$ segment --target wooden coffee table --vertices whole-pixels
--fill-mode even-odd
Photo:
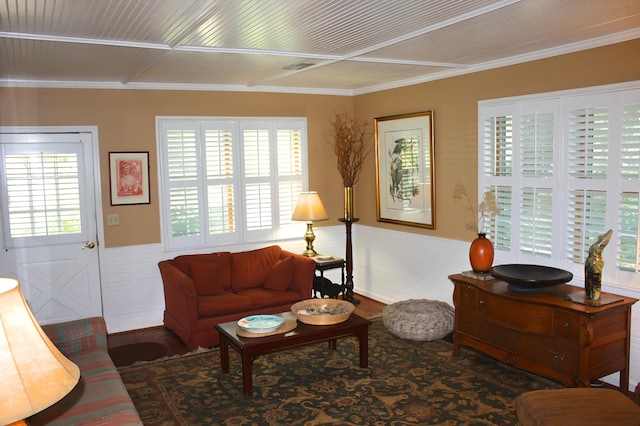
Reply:
[[[299,320],[296,328],[286,333],[254,338],[241,337],[236,334],[237,327],[237,321],[222,323],[215,326],[220,336],[220,355],[221,369],[223,373],[229,373],[230,369],[229,352],[229,347],[233,348],[240,354],[242,361],[243,383],[243,392],[245,396],[253,396],[252,377],[252,363],[255,358],[262,355],[325,341],[329,341],[329,349],[336,350],[336,340],[345,337],[356,336],[359,341],[359,364],[361,368],[368,368],[368,327],[372,322],[353,313],[348,320],[342,323],[324,326],[303,324]],[[296,319],[295,315],[291,312],[277,314],[285,319]]]

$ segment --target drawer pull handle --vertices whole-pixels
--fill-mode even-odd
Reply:
[[[483,305],[484,303],[485,305],[485,300],[482,299],[478,302]]]
[[[563,322],[563,327],[565,328],[569,328],[569,323],[565,322],[564,324]]]
[[[549,351],[550,358],[557,361],[564,361],[565,357],[564,355],[553,351]]]
[[[471,328],[475,327],[475,323],[469,322],[467,322],[468,327],[472,327]]]

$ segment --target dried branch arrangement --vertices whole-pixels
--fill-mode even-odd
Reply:
[[[333,148],[337,158],[337,168],[343,180],[344,187],[352,187],[357,183],[362,166],[367,156],[371,151],[371,146],[367,146],[367,141],[371,135],[366,132],[367,122],[361,123],[357,123],[347,112],[335,113],[335,118],[331,121],[332,129],[332,138],[328,142]]]

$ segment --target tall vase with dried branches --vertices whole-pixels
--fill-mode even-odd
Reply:
[[[354,216],[353,193],[353,186],[357,183],[363,164],[371,149],[368,143],[371,134],[366,132],[367,122],[360,123],[346,112],[340,112],[331,120],[332,130],[332,137],[328,142],[332,147],[337,158],[337,167],[343,181],[344,189],[344,216],[341,220],[346,224],[346,252],[345,257],[346,279],[345,299],[353,303],[359,303],[353,296],[353,266],[351,232],[352,223],[358,220]]]

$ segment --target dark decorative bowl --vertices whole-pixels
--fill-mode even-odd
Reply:
[[[491,275],[508,283],[510,288],[514,290],[525,291],[534,291],[543,288],[569,282],[573,277],[573,273],[560,269],[546,266],[525,264],[508,264],[506,265],[500,265],[496,266],[491,269]]]

